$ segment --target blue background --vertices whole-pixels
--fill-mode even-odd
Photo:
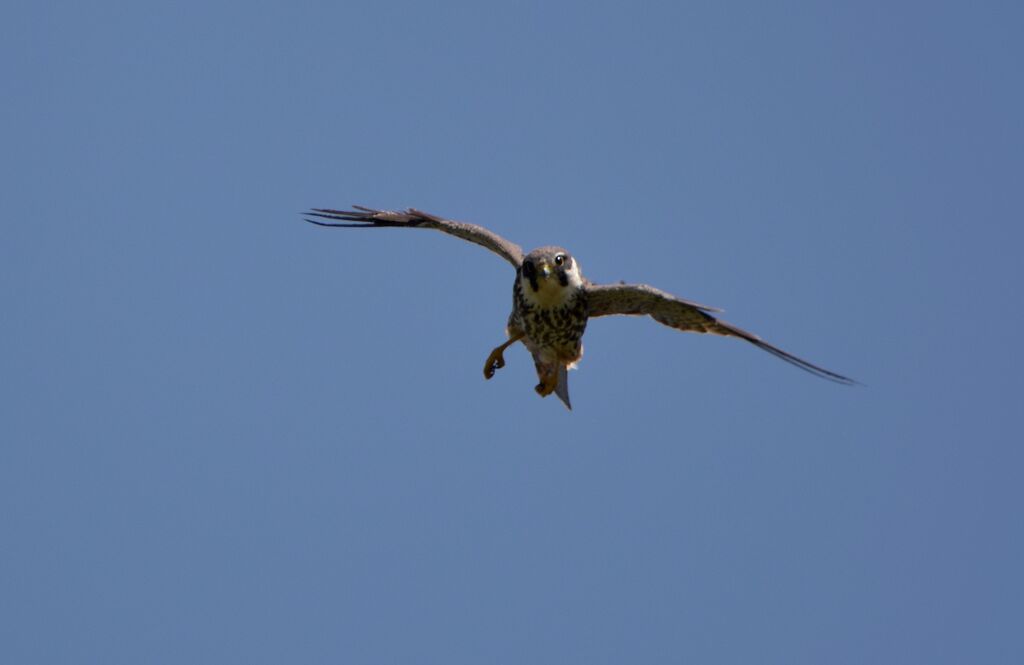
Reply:
[[[1007,2],[375,3],[6,3],[0,13],[2,236],[0,243],[0,660],[6,663],[867,663],[1006,663],[1023,661],[1021,374],[1024,105],[1020,4]],[[816,379],[736,340],[684,335],[639,318],[592,321],[580,370],[572,374],[574,411],[535,396],[532,363],[519,345],[494,381],[481,379],[483,359],[503,339],[513,271],[486,251],[430,231],[329,231],[300,222],[303,208],[354,204],[416,208],[485,225],[526,247],[564,244],[594,281],[641,281],[726,310],[725,319],[866,385],[847,388]]]

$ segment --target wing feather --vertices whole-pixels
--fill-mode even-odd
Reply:
[[[351,211],[315,208],[306,213],[305,221],[321,226],[349,228],[371,228],[394,227],[434,229],[484,247],[497,254],[517,268],[522,263],[523,252],[520,246],[481,226],[446,219],[412,208],[402,211],[378,210],[354,205]]]
[[[758,336],[716,318],[709,312],[720,311],[713,308],[681,299],[650,286],[639,284],[616,284],[602,285],[588,284],[587,289],[590,317],[613,315],[647,315],[667,326],[683,331],[713,334],[740,338],[781,359],[819,377],[845,384],[854,384],[854,380],[816,365],[791,354],[763,340]]]

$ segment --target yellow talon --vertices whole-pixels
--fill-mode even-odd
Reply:
[[[553,370],[549,371],[546,371],[540,376],[541,382],[535,386],[535,390],[540,396],[545,397],[554,392],[558,384],[558,377],[557,370]]]
[[[503,356],[503,347],[498,347],[493,350],[486,360],[483,372],[486,380],[493,377],[497,369],[504,367],[505,363]]]
[[[504,367],[505,363],[503,356],[504,350],[514,343],[518,341],[523,337],[523,333],[515,333],[505,343],[492,350],[485,363],[483,372],[485,379],[489,379],[493,377],[497,369]]]

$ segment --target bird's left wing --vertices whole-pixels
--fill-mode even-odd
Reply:
[[[425,228],[437,230],[482,246],[497,254],[517,268],[522,264],[523,254],[521,247],[481,226],[446,219],[411,208],[404,211],[377,210],[360,206],[353,206],[355,210],[349,211],[326,209],[313,209],[305,214],[321,219],[306,219],[309,223],[330,227],[371,228],[388,227]]]
[[[660,323],[679,330],[701,333],[707,333],[740,338],[804,370],[823,378],[845,384],[856,383],[852,379],[810,363],[764,341],[758,336],[719,320],[710,314],[719,310],[682,299],[647,285],[637,284],[610,284],[606,285],[586,284],[590,317],[613,315],[648,315]]]

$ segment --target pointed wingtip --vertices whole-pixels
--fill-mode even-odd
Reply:
[[[319,226],[330,228],[363,228],[367,226],[366,224],[335,222],[327,222],[309,218],[310,217],[302,217],[303,221]],[[305,214],[316,214],[314,213],[302,213]]]

